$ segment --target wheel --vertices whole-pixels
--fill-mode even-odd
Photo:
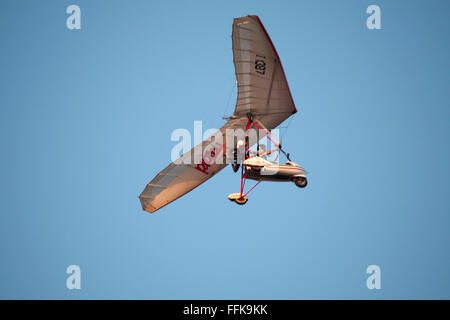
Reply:
[[[304,177],[297,177],[293,179],[293,181],[296,185],[297,187],[302,188],[306,187],[307,185],[307,179]]]
[[[243,198],[239,198],[235,199],[235,202],[240,205],[243,205],[247,203],[248,199],[246,196],[241,197]]]

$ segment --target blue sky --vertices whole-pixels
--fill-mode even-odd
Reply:
[[[109,298],[142,299],[365,299],[450,298],[449,170],[450,96],[448,1],[127,1],[3,1],[0,7],[1,74],[0,117],[1,166],[0,267],[0,298],[77,299]],[[225,199],[228,194],[239,190],[239,177],[228,168],[196,190],[152,215],[142,212],[138,196],[147,183],[170,162],[172,130],[179,128],[193,129],[194,120],[202,120],[204,128],[219,128],[226,108],[230,114],[235,101],[227,102],[235,80],[231,46],[231,26],[234,17],[257,13],[271,36],[282,60],[298,112],[282,141],[294,159],[309,171],[309,186],[303,190],[291,184],[263,183],[251,193],[247,205],[239,207]],[[66,266],[79,264],[82,274],[82,290],[66,290]],[[72,4],[81,6],[82,30],[66,29],[66,7]],[[382,290],[366,289],[366,267],[373,264],[381,266]],[[380,5],[382,30],[366,29],[366,8],[372,4]]]

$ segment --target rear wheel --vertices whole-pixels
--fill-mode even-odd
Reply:
[[[296,185],[298,187],[303,188],[307,186],[307,179],[304,177],[297,177],[293,179],[293,181]]]

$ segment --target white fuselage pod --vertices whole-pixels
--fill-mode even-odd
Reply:
[[[245,177],[249,179],[265,181],[273,181],[288,182],[292,181],[296,178],[301,177],[306,177],[306,171],[302,167],[297,164],[293,162],[289,161],[285,164],[273,163],[263,158],[259,157],[252,157],[245,160],[244,163]]]

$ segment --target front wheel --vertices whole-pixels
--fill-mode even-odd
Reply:
[[[293,179],[293,181],[296,185],[297,187],[302,188],[306,187],[307,185],[307,179],[304,177],[297,177]]]
[[[239,198],[235,199],[235,202],[240,205],[243,205],[247,203],[248,199],[246,196],[241,197],[243,198]]]

